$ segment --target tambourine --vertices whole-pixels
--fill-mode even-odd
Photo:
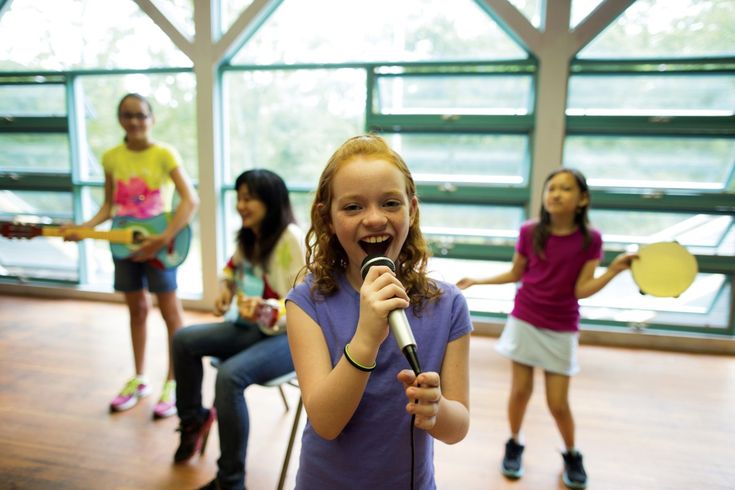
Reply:
[[[694,280],[698,272],[698,265],[695,257],[684,247],[677,242],[660,242],[644,245],[637,251],[638,259],[632,261],[631,266],[632,276],[641,293],[659,297],[677,297],[687,290]]]

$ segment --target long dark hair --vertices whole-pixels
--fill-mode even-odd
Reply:
[[[590,197],[589,188],[584,175],[577,169],[566,167],[562,167],[551,172],[544,181],[542,197],[546,191],[546,187],[548,183],[552,178],[561,173],[568,173],[574,177],[581,194],[587,196],[587,204],[579,207],[576,212],[574,221],[584,236],[583,248],[587,247],[592,239],[589,230],[588,210],[590,203]],[[532,238],[534,251],[538,257],[545,258],[544,250],[551,232],[551,219],[550,215],[543,205],[543,196],[539,217],[539,223],[534,227]]]
[[[235,184],[235,191],[239,190],[242,185],[247,185],[251,196],[263,202],[267,211],[259,229],[259,235],[255,234],[251,228],[240,228],[237,237],[237,243],[246,259],[253,265],[260,265],[266,269],[268,259],[281,235],[288,225],[295,222],[294,216],[286,184],[280,176],[268,169],[253,169],[244,172],[237,177]]]

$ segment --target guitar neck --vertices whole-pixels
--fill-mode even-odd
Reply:
[[[73,233],[84,239],[88,238],[108,241],[112,243],[129,244],[134,244],[134,230],[130,229],[115,229],[108,231],[99,231],[88,228],[72,228],[67,230],[66,233],[62,233],[58,227],[50,226],[44,226],[42,230],[42,236],[51,237],[64,237],[64,235]]]

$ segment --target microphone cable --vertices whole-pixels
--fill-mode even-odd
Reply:
[[[411,463],[410,486],[410,490],[414,490],[415,484],[415,454],[414,435],[415,413],[411,417],[410,435],[411,457]]]
[[[416,415],[412,414],[410,421],[410,441],[411,455],[410,490],[415,490],[415,439],[414,435],[415,427],[415,421]],[[418,363],[418,359],[416,359],[416,365],[412,365],[415,375],[418,376],[421,372],[420,366]],[[418,399],[413,402],[418,403]]]
[[[422,372],[417,354],[416,343],[403,310],[395,310],[389,314],[388,321],[391,332],[398,344],[399,350],[403,353],[407,360],[416,377]],[[380,265],[385,266],[395,273],[396,269],[395,263],[388,257],[377,255],[369,255],[363,259],[360,270],[363,281],[372,265]],[[413,413],[410,420],[410,445],[411,453],[410,490],[414,490],[415,480],[415,439],[414,435],[415,417]],[[418,400],[414,400],[414,404],[418,404]]]

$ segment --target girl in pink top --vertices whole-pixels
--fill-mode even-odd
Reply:
[[[520,442],[521,425],[533,390],[533,367],[544,369],[547,404],[565,442],[563,481],[568,488],[581,489],[586,487],[587,476],[582,463],[582,456],[575,448],[575,428],[568,398],[570,377],[578,372],[577,353],[579,323],[579,300],[598,292],[616,275],[629,267],[636,254],[622,254],[617,256],[602,275],[595,277],[595,271],[602,256],[602,241],[600,233],[590,227],[587,215],[590,197],[585,177],[578,171],[570,168],[560,168],[551,173],[545,181],[540,219],[522,224],[511,269],[498,275],[482,279],[463,278],[456,284],[462,289],[478,284],[501,284],[521,281],[513,307],[496,349],[512,361],[512,384],[508,407],[511,438],[507,441],[501,471],[509,479],[518,479],[523,473],[521,457],[524,447]]]

